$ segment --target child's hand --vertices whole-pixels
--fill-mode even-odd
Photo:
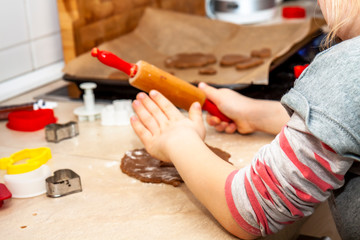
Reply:
[[[198,87],[205,92],[207,98],[213,102],[218,107],[221,112],[234,121],[233,123],[222,122],[218,117],[208,115],[207,120],[208,124],[215,127],[216,130],[220,132],[233,133],[236,131],[243,134],[251,133],[256,131],[260,131],[272,134],[277,134],[289,119],[289,117],[284,107],[278,101],[266,100],[261,100],[249,98],[229,89],[217,89],[201,82]]]
[[[233,133],[236,131],[243,134],[251,133],[256,130],[252,125],[251,119],[252,109],[251,109],[254,104],[254,100],[250,98],[244,96],[232,90],[223,88],[224,89],[217,89],[208,85],[204,83],[200,83],[199,88],[204,91],[208,99],[212,101],[219,109],[223,113],[235,122],[230,123],[224,122],[215,116],[209,115],[208,114],[206,119],[208,124],[213,127],[220,132]]]
[[[143,143],[146,149],[152,156],[164,161],[170,161],[169,156],[169,152],[171,148],[178,147],[181,142],[193,137],[198,137],[204,140],[205,136],[205,128],[203,123],[201,107],[199,103],[194,103],[189,110],[189,118],[185,117],[173,104],[160,93],[154,90],[151,90],[149,96],[144,93],[139,93],[133,103],[134,112],[138,115],[131,118],[131,124],[135,132]]]

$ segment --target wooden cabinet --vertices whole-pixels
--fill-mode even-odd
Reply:
[[[199,15],[205,15],[204,0],[113,0],[57,0],[61,31],[65,64],[79,55],[104,42],[110,40],[127,33],[135,29],[146,7],[151,7]]]

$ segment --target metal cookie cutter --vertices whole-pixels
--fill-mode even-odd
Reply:
[[[81,192],[82,190],[80,176],[71,170],[69,169],[62,169],[54,172],[54,176],[51,176],[46,179],[46,183],[47,195],[49,197],[54,197],[52,198],[60,197],[74,193]]]
[[[71,138],[76,136],[79,135],[78,125],[77,122],[71,121],[65,124],[50,124],[45,127],[45,132],[46,140],[49,142],[53,142],[57,143],[65,139]]]

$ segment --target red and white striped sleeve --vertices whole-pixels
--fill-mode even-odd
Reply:
[[[254,235],[264,236],[278,232],[286,225],[312,214],[316,205],[326,200],[330,194],[330,190],[341,187],[344,182],[344,175],[353,163],[352,159],[342,157],[336,153],[328,146],[314,136],[308,131],[302,118],[295,112],[288,123],[271,143],[261,148],[249,166],[233,172],[228,176],[225,187],[226,200],[233,217],[243,229]]]

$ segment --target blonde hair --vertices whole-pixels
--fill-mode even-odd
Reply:
[[[360,0],[325,0],[324,3],[326,6],[326,11],[327,19],[330,31],[324,41],[324,45],[328,47],[330,46],[332,42],[336,39],[337,35],[343,26],[347,24],[353,20],[357,17],[360,11]]]

